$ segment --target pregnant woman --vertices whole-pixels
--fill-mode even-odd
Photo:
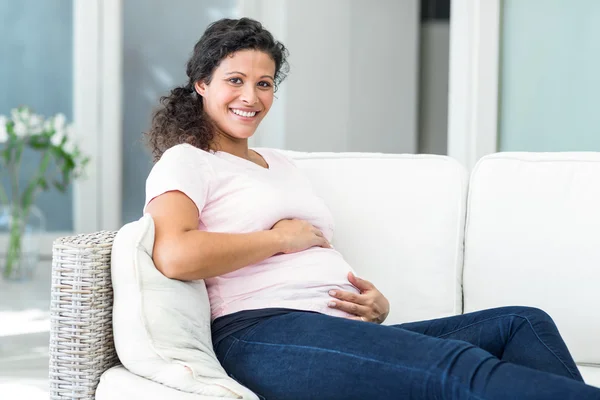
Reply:
[[[600,399],[600,390],[585,384],[552,319],[541,310],[527,307],[506,307],[440,319],[389,326],[381,325],[390,310],[388,300],[369,281],[356,277],[342,255],[329,244],[335,231],[332,215],[301,171],[283,154],[273,149],[250,149],[247,142],[271,108],[277,87],[287,74],[287,49],[256,21],[244,18],[238,20],[224,19],[211,24],[199,41],[187,66],[188,84],[173,89],[160,103],[147,138],[157,160],[147,180],[145,209],[155,220],[156,236],[153,256],[157,268],[168,278],[183,280],[205,279],[212,311],[213,344],[218,358],[228,374],[263,398],[283,400],[288,399]],[[323,65],[323,74],[335,74],[335,60],[315,60]],[[367,85],[378,77],[372,76],[354,84]],[[313,86],[314,96],[321,96],[321,87]]]

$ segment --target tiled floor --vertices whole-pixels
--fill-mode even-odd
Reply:
[[[8,282],[0,280],[0,400],[29,400],[48,399],[48,359],[50,283],[51,279],[50,262],[46,261],[41,263],[34,280],[27,282]]]

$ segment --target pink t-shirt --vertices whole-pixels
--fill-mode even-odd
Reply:
[[[307,221],[322,231],[330,242],[334,232],[334,222],[330,211],[322,199],[315,194],[309,180],[293,162],[283,154],[273,149],[255,149],[269,165],[268,170],[252,162],[225,152],[207,152],[187,144],[181,144],[168,149],[154,166],[146,182],[146,205],[154,198],[168,191],[176,190],[185,193],[201,211],[197,229],[211,232],[244,233],[268,230],[281,219],[297,218]],[[348,282],[347,275],[352,269],[336,249],[313,247],[297,253],[276,255],[260,262],[223,275],[205,280],[211,307],[212,319],[243,310],[278,307],[314,311],[337,316],[348,316],[345,312],[327,307],[327,303],[332,299],[327,292],[332,289],[360,293],[357,289]]]

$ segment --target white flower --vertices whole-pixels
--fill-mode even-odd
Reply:
[[[64,147],[63,148],[64,151],[69,154],[73,154],[77,147],[77,142],[76,144],[75,138],[69,137],[65,143]]]
[[[20,121],[15,121],[14,125],[13,130],[16,136],[19,138],[25,137],[28,133],[28,128],[26,124],[19,120]]]
[[[17,121],[21,119],[19,109],[11,109],[11,118],[13,121]]]
[[[66,122],[66,118],[64,114],[60,113],[54,117],[54,127],[56,131],[61,131],[65,128]]]
[[[38,134],[42,132],[43,130],[42,121],[43,123],[43,118],[40,116],[36,114],[32,114],[29,120],[29,126],[31,134]]]
[[[76,136],[75,133],[73,124],[66,126],[66,141],[63,148],[64,151],[69,154],[73,154],[78,147],[78,141]]]
[[[64,130],[56,130],[54,134],[52,135],[51,140],[52,145],[56,146],[57,147],[61,145],[65,136]]]
[[[0,143],[4,143],[4,142],[8,141],[9,138],[7,130],[6,125],[8,121],[6,117],[4,115],[0,115]]]
[[[45,132],[49,132],[53,130],[54,130],[52,120],[49,119],[45,121],[43,125],[43,129]]]
[[[22,107],[20,112],[21,118],[22,121],[25,122],[30,119],[31,114],[31,110],[27,107]]]
[[[27,125],[29,124],[29,120],[31,116],[31,112],[29,108],[27,107],[19,107],[21,108],[16,108],[11,110],[11,117],[14,123],[20,122],[23,123]]]

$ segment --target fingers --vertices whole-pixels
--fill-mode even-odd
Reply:
[[[330,290],[329,292],[330,296],[340,300],[361,305],[369,305],[369,300],[367,296],[350,292],[338,290]]]
[[[328,239],[323,238],[320,243],[319,246],[325,248],[332,248],[331,244],[326,240]]]
[[[348,275],[348,279],[352,285],[353,285],[362,291],[373,289],[375,286],[370,282],[364,279],[358,277],[351,272],[349,272]]]
[[[331,244],[329,242],[325,237],[323,233],[323,232],[318,229],[314,228],[313,231],[314,234],[320,239],[317,245],[321,247],[328,248],[332,248]]]
[[[328,305],[329,307],[341,310],[359,317],[361,316],[368,315],[369,311],[370,311],[368,307],[354,303],[343,301],[338,301],[334,300],[329,302]]]

